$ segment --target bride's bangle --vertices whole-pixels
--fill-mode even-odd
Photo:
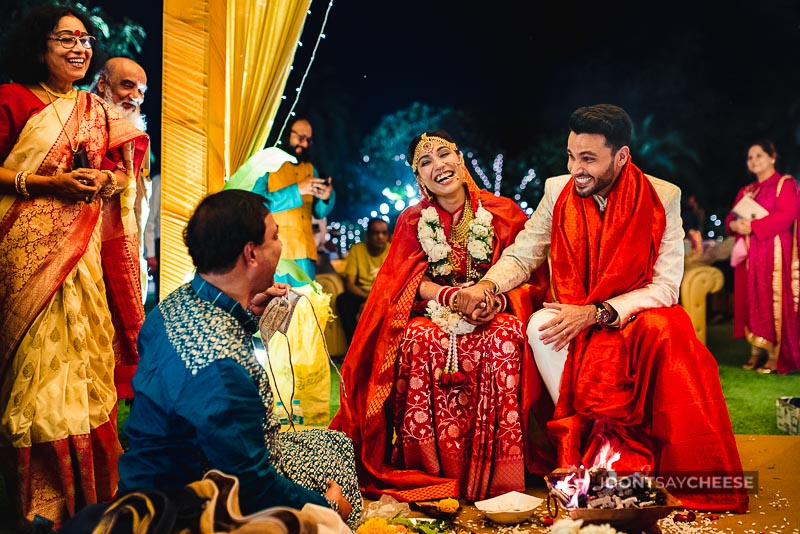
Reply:
[[[445,286],[440,289],[437,293],[436,298],[436,302],[441,305],[450,307],[452,309],[455,296],[461,288],[449,286]]]
[[[116,177],[113,171],[109,170],[101,170],[101,172],[105,174],[109,177],[109,181],[107,183],[100,191],[100,195],[107,198],[112,197],[117,191],[118,186],[118,182]]]

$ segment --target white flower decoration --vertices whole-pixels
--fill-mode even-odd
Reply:
[[[430,250],[429,256],[431,261],[436,262],[446,259],[450,251],[449,245],[445,242],[439,242],[434,245]]]
[[[595,525],[591,524],[583,526],[583,520],[573,520],[564,518],[557,521],[553,524],[550,530],[550,534],[619,534],[617,530],[612,527],[608,524]]]
[[[426,311],[432,322],[438,326],[444,332],[459,335],[473,332],[476,326],[465,321],[459,314],[452,311],[448,306],[444,306],[431,299],[428,303]]]
[[[435,208],[431,206],[422,210],[418,226],[418,238],[422,247],[428,257],[430,273],[434,276],[445,276],[450,274],[453,270],[448,258],[452,248],[447,242],[441,222]],[[491,256],[494,233],[492,222],[493,215],[480,204],[471,223],[467,245],[467,249],[472,259],[479,263],[486,262]]]
[[[424,224],[422,225],[418,225],[418,236],[421,242],[424,239],[433,239],[436,235],[436,234],[429,224]]]
[[[438,223],[439,219],[438,215],[434,207],[430,206],[422,210],[421,215],[423,221],[427,223]]]

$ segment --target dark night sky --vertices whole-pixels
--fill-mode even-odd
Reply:
[[[784,157],[784,171],[800,173],[800,0],[678,0],[667,2],[552,2],[545,13],[541,2],[468,0],[457,2],[411,0],[393,1],[336,0],[314,63],[299,102],[299,112],[325,106],[338,108],[347,121],[314,132],[318,142],[344,137],[358,139],[375,127],[383,116],[418,102],[461,109],[471,114],[510,155],[523,152],[542,135],[565,134],[567,115],[578,106],[608,101],[625,107],[638,126],[647,115],[654,115],[653,127],[658,134],[677,133],[701,154],[701,163],[692,176],[672,181],[704,183],[698,187],[707,204],[730,202],[728,189],[718,184],[735,184],[734,191],[747,180],[744,163],[745,143],[762,134],[774,138]],[[132,5],[107,0],[99,3],[114,17],[126,15],[142,23],[151,35],[141,59],[150,76],[150,91],[145,107],[153,128],[157,126],[160,63],[160,12],[128,11]],[[329,2],[314,0],[286,93],[290,99],[306,65]],[[359,158],[356,145],[351,157]]]
[[[698,121],[723,123],[743,115],[757,115],[760,109],[786,104],[775,97],[797,94],[800,77],[800,3],[796,0],[767,0],[759,3],[737,0],[587,3],[594,9],[581,7],[579,2],[552,3],[545,15],[539,2],[468,1],[459,3],[411,0],[402,2],[337,1],[333,7],[324,40],[311,73],[316,93],[327,83],[344,87],[358,104],[360,122],[373,126],[383,113],[394,111],[414,101],[465,108],[496,117],[497,124],[510,131],[509,140],[523,146],[537,132],[563,128],[569,113],[577,106],[605,101],[622,104],[637,122],[649,112],[680,127],[694,126]],[[315,2],[312,11],[324,11],[327,2]],[[310,100],[315,94],[303,93]]]

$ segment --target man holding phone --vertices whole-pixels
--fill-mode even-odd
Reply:
[[[281,258],[294,260],[310,279],[315,279],[316,271],[317,250],[311,218],[322,219],[328,216],[334,206],[335,198],[331,177],[321,178],[311,161],[311,151],[313,130],[308,118],[296,117],[290,124],[281,144],[287,147],[285,160],[277,170],[265,173],[257,179],[252,191],[266,198],[265,205],[270,209],[280,229],[280,239],[283,245]],[[287,283],[295,286],[307,283],[288,274],[276,275],[276,281]]]

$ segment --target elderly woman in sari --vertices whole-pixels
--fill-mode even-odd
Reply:
[[[469,317],[459,313],[459,289],[480,279],[522,228],[527,217],[512,200],[478,189],[467,170],[461,153],[449,133],[435,129],[413,139],[407,155],[422,193],[422,201],[399,216],[389,253],[370,293],[342,369],[341,409],[330,425],[346,432],[354,441],[362,468],[360,480],[366,494],[388,493],[405,501],[458,496],[474,501],[513,490],[524,491],[525,470],[542,473],[549,470],[549,451],[540,429],[552,408],[530,355],[521,320],[542,300],[547,278],[546,269],[537,272],[529,283],[506,295],[487,294],[482,308]]]
[[[75,89],[74,84],[89,80],[96,31],[89,18],[81,12],[67,7],[45,7],[18,24],[5,60],[6,71],[15,82],[0,86],[0,465],[20,519],[31,519],[38,514],[59,524],[83,505],[113,498],[117,482],[117,459],[121,451],[116,429],[117,384],[123,391],[136,363],[136,335],[144,317],[139,286],[137,241],[129,183],[135,183],[134,170],[139,168],[148,141],[145,135],[115,113],[99,97]]]

